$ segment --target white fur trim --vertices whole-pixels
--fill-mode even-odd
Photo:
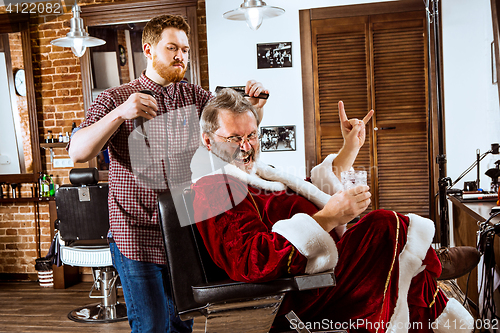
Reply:
[[[318,208],[322,209],[327,203],[331,196],[322,191],[314,185],[298,177],[286,173],[262,163],[258,162],[256,171],[259,176],[266,179],[279,182],[284,184],[292,190],[314,203]]]
[[[248,173],[231,164],[225,162],[201,146],[196,153],[191,164],[191,168],[193,172],[193,182],[204,176],[224,173],[230,175],[251,186],[270,191],[284,191],[287,187],[314,203],[321,210],[326,204],[331,196],[317,188],[316,186],[300,178],[281,171],[259,161],[256,162],[253,169],[254,173]]]
[[[341,182],[333,172],[333,162],[337,155],[338,154],[329,154],[320,164],[315,166],[311,171],[311,179],[312,183],[324,192],[332,195],[344,188]]]
[[[435,229],[432,221],[414,214],[408,214],[410,221],[408,228],[407,241],[399,257],[398,297],[395,309],[390,321],[388,332],[403,333],[408,331],[409,323],[409,310],[407,298],[410,285],[412,279],[421,268],[423,259],[424,259],[433,239]]]
[[[272,191],[283,191],[288,187],[300,195],[306,198],[315,204],[320,209],[324,208],[331,196],[312,184],[300,178],[283,172],[259,161],[255,166],[256,174],[249,174],[230,164],[226,165],[224,168],[225,173],[234,177],[245,183],[255,187]],[[345,225],[340,225],[334,229],[340,239],[347,229]],[[333,153],[329,163],[331,168],[331,164],[335,156]],[[333,178],[342,186],[336,177],[332,172]]]
[[[278,233],[284,237],[296,247],[299,252],[307,258],[307,263],[305,273],[311,274],[333,269],[336,265],[338,261],[338,252],[334,241],[330,235],[311,217],[307,214],[299,213],[286,220],[281,220],[273,225],[272,231]]]
[[[224,167],[224,172],[251,186],[271,191],[281,191],[286,190],[287,187],[314,203],[321,210],[327,203],[331,196],[323,192],[312,184],[300,178],[283,172],[260,162],[257,162],[255,166],[256,174],[248,174],[237,167],[233,165],[229,164]]]
[[[413,277],[417,276],[419,274],[425,270],[426,266],[427,265],[423,265],[415,272]]]
[[[456,299],[450,298],[444,310],[439,316],[431,325],[434,332],[439,333],[465,333],[472,332],[474,327],[474,319],[471,315]]]
[[[245,172],[237,167],[231,164],[227,164],[224,168],[224,172],[229,175],[230,175],[251,186],[271,191],[282,191],[286,189],[286,185],[280,182],[266,180],[262,178],[255,174],[249,174]]]

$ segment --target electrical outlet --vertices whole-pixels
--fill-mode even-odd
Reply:
[[[53,162],[53,167],[56,168],[69,168],[74,167],[74,165],[73,161],[69,158],[61,158],[57,159],[54,159]]]

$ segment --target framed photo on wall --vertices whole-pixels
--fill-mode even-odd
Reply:
[[[260,69],[275,68],[292,67],[292,42],[282,42],[280,43],[257,44],[257,68]]]
[[[295,130],[296,130],[294,125],[289,126],[279,126],[261,127],[260,140],[261,150],[262,152],[281,151],[296,151],[296,139]]]

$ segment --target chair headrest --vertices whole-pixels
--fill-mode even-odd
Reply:
[[[71,184],[76,185],[90,185],[97,184],[99,180],[99,176],[98,169],[96,168],[75,168],[71,170],[70,169],[69,177]]]

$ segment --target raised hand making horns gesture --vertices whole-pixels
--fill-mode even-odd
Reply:
[[[362,120],[356,119],[357,118],[348,119],[345,110],[343,101],[339,101],[338,105],[341,129],[344,140],[344,147],[352,149],[360,149],[363,145],[365,141],[366,137],[366,131],[365,126],[370,120],[374,113],[374,110],[370,110]]]

